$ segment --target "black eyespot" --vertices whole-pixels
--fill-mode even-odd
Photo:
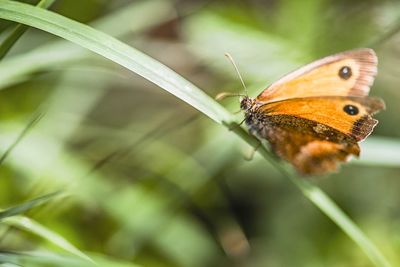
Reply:
[[[359,113],[359,109],[356,106],[352,105],[345,105],[343,109],[347,114],[352,115],[356,115]]]
[[[346,66],[343,66],[339,71],[339,73],[338,73],[340,77],[341,78],[345,80],[347,80],[352,76],[352,72],[350,67]]]

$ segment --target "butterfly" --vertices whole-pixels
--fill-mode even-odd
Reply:
[[[255,98],[244,96],[240,103],[240,108],[244,111],[245,121],[251,133],[262,139],[267,139],[273,152],[281,158],[291,163],[301,175],[321,175],[337,170],[339,163],[347,161],[351,156],[359,157],[360,149],[358,142],[362,141],[371,133],[378,122],[371,116],[386,107],[382,99],[368,96],[370,88],[377,73],[377,57],[373,49],[363,48],[331,55],[306,65],[274,82],[264,90]]]

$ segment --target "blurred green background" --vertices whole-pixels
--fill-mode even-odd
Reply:
[[[6,208],[64,188],[69,196],[55,198],[25,214],[48,230],[58,234],[89,255],[104,260],[101,266],[372,266],[367,257],[343,232],[304,197],[290,182],[258,155],[250,162],[243,158],[251,149],[225,128],[215,123],[191,107],[147,81],[118,66],[75,45],[38,30],[29,29],[0,63],[0,146],[3,151],[13,143],[33,115],[40,111],[46,114],[16,147],[0,168],[0,207]],[[388,0],[334,1],[330,0],[166,1],[162,0],[128,1],[81,0],[77,1],[57,0],[49,9],[112,35],[167,65],[212,96],[224,91],[241,92],[242,88],[233,68],[223,55],[228,52],[233,56],[253,96],[284,74],[308,62],[333,53],[360,47],[374,47],[379,59],[378,76],[370,94],[385,99],[387,109],[376,116],[380,122],[372,135],[362,145],[361,158],[343,166],[340,172],[311,181],[323,189],[366,233],[394,266],[400,265],[400,104],[400,1]],[[36,260],[24,266],[75,266],[75,262],[53,243],[43,238],[46,234],[33,234],[20,223],[10,223],[0,223],[0,250],[10,257],[17,252],[32,252]],[[227,99],[222,102],[233,113],[239,109],[238,99]],[[1,20],[0,29],[4,37],[14,23]]]

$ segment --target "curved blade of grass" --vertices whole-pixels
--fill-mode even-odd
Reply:
[[[14,267],[21,266],[39,267],[40,266],[57,266],[61,267],[65,266],[72,267],[84,267],[99,266],[97,265],[88,263],[88,261],[79,258],[46,251],[23,252],[15,251],[2,251],[0,254],[0,262],[6,266]]]
[[[89,51],[64,40],[58,40],[56,41],[48,42],[32,49],[24,54],[20,54],[5,58],[0,65],[0,90],[29,78],[34,72],[52,69],[52,66],[60,66],[83,59],[89,55]],[[91,23],[91,26],[118,38],[131,34],[138,33],[168,20],[174,17],[172,4],[166,1],[160,0],[149,0],[147,1],[135,2],[124,6],[117,10],[102,17]],[[120,21],[130,21],[132,17],[137,19],[140,23],[119,25]],[[150,21],[147,19],[150,13],[154,18]]]
[[[368,45],[368,47],[375,48],[376,48],[383,44],[394,36],[398,34],[400,31],[400,18],[398,18],[393,25],[388,31],[380,36],[379,36]]]
[[[12,1],[1,0],[0,3],[0,18],[16,21],[46,31],[80,45],[113,61],[123,66],[145,78],[178,97],[219,123],[223,121],[232,121],[232,116],[220,105],[202,91],[170,69],[148,56],[138,51],[108,35],[93,29],[87,25],[81,24],[52,12],[28,5]]]
[[[3,164],[3,163],[7,157],[18,144],[29,131],[37,124],[44,115],[44,113],[38,112],[36,113],[35,113],[31,119],[20,134],[18,136],[15,141],[11,144],[1,156],[0,159],[0,165]],[[1,215],[0,217],[1,219]]]
[[[65,239],[61,236],[38,223],[26,217],[22,216],[16,216],[46,202],[60,194],[62,192],[54,192],[49,194],[48,194],[32,200],[11,208],[5,210],[0,212],[0,222],[12,226],[28,231],[41,237],[47,240],[61,248],[85,260],[92,261],[91,259],[71,244]]]
[[[15,264],[17,266],[29,266],[34,267],[41,266],[56,266],[60,267],[64,266],[69,267],[89,267],[93,266],[110,267],[138,267],[139,265],[126,261],[119,260],[106,256],[102,254],[95,254],[91,255],[95,262],[96,263],[91,263],[86,260],[81,259],[60,253],[56,253],[44,250],[38,250],[34,251],[24,252],[4,251],[0,252],[0,262],[3,263]]]
[[[285,176],[287,178],[292,181],[311,202],[315,205],[335,223],[361,248],[368,257],[376,266],[388,267],[392,266],[379,250],[360,229],[337,205],[334,201],[330,198],[319,188],[306,180],[297,178],[296,176],[292,174],[280,163],[271,157],[270,153],[263,147],[263,149],[259,149],[260,154]],[[234,126],[233,131],[247,141],[249,141],[247,132],[241,128]],[[258,140],[251,142],[247,142],[256,148]]]
[[[16,21],[46,31],[80,45],[117,63],[140,75],[189,104],[215,121],[224,124],[248,143],[254,147],[258,147],[258,141],[234,123],[233,116],[209,96],[173,71],[152,58],[113,38],[103,33],[54,13],[24,4],[4,0],[0,0],[0,18]],[[275,166],[301,190],[305,196],[330,218],[352,239],[357,243],[376,266],[386,267],[391,266],[377,248],[348,217],[339,208],[326,194],[317,187],[306,181],[298,179],[293,175],[285,170],[282,165],[272,158],[266,149],[258,149],[268,161]]]
[[[5,219],[9,217],[21,214],[33,208],[34,207],[41,205],[45,203],[51,199],[61,193],[59,192],[55,192],[48,194],[34,199],[16,206],[2,211],[0,211],[0,222]]]
[[[361,149],[365,152],[361,155],[360,160],[354,161],[351,163],[358,164],[362,164],[370,166],[375,166],[400,167],[400,144],[399,140],[394,138],[380,137],[375,136],[370,138],[361,144]]]
[[[21,216],[12,216],[14,217],[9,217],[3,220],[2,222],[8,225],[27,231],[36,235],[48,241],[70,253],[80,258],[93,263],[93,260],[74,246],[64,238],[58,234],[35,221],[27,217]]]
[[[19,24],[15,26],[14,27],[9,34],[0,45],[0,60],[3,59],[8,52],[12,47],[25,32],[28,28],[28,27],[22,24]],[[39,7],[43,8],[47,8],[51,6],[54,2],[56,0],[42,0],[36,5]]]

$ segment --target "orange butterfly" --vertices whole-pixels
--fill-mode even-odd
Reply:
[[[372,131],[378,121],[372,118],[373,114],[385,108],[384,102],[378,98],[368,97],[370,87],[377,72],[377,58],[375,52],[371,49],[364,48],[340,53],[324,58],[309,64],[285,76],[265,89],[254,99],[245,96],[241,101],[241,108],[245,113],[245,121],[251,132],[257,136],[268,140],[273,151],[280,157],[293,164],[299,173],[305,175],[317,175],[336,170],[339,162],[345,162],[351,155],[359,156],[360,150],[357,142],[364,140]]]

